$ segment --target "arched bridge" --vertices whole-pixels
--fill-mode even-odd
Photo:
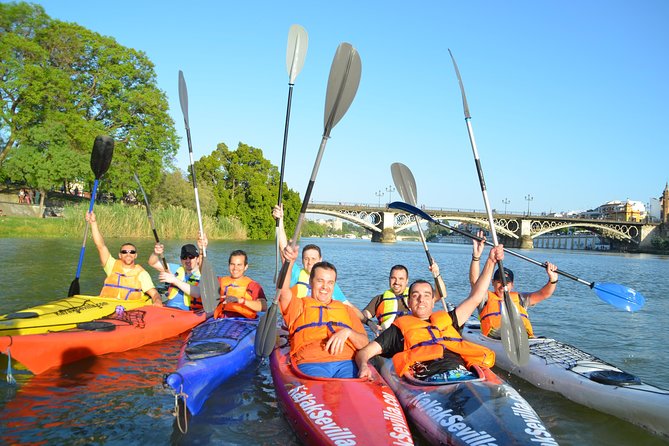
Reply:
[[[658,229],[659,224],[653,223],[556,217],[533,215],[503,214],[494,214],[495,228],[503,243],[510,247],[517,247],[529,249],[533,247],[533,239],[543,234],[569,228],[583,228],[607,238],[628,242],[641,246],[650,245],[649,235]],[[372,205],[339,203],[317,203],[313,202],[308,205],[307,212],[332,216],[361,226],[372,233],[372,242],[395,243],[397,232],[415,225],[415,216],[401,211]],[[462,209],[422,208],[436,220],[462,222],[489,229],[489,224],[486,213],[481,211]]]

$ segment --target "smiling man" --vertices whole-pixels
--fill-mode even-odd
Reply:
[[[94,212],[88,212],[85,218],[90,224],[92,237],[98,251],[104,270],[107,276],[99,296],[115,298],[123,300],[134,300],[144,298],[144,294],[149,295],[155,305],[162,306],[161,298],[154,285],[148,272],[135,263],[137,256],[137,248],[132,243],[126,243],[121,246],[118,259],[112,257],[99,230]]]
[[[221,300],[214,313],[214,317],[237,317],[241,316],[253,319],[257,317],[257,312],[266,310],[267,306],[265,294],[261,285],[248,277],[245,274],[249,267],[247,254],[242,250],[234,250],[229,257],[229,276],[219,277],[220,295]]]
[[[181,265],[177,267],[175,272],[166,271],[160,259],[164,252],[164,245],[160,243],[156,243],[154,247],[154,251],[149,258],[148,264],[160,272],[159,277],[159,281],[169,284],[166,297],[165,306],[186,310],[197,311],[203,308],[199,289],[200,273],[199,267],[201,263],[201,258],[200,251],[194,244],[187,244],[182,246],[180,256]],[[198,245],[202,246],[202,237],[198,241]]]
[[[403,265],[393,265],[390,271],[389,278],[389,289],[374,297],[368,304],[363,311],[365,318],[364,323],[376,316],[378,322],[377,329],[379,331],[387,329],[396,318],[411,313],[407,305],[408,299],[408,269]]]

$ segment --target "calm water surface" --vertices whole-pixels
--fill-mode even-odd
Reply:
[[[101,444],[277,444],[300,444],[278,409],[267,364],[260,363],[221,388],[209,400],[202,413],[191,421],[187,435],[181,434],[173,422],[174,397],[162,387],[162,376],[173,370],[182,338],[174,338],[129,352],[93,358],[36,376],[16,371],[17,387],[0,382],[0,444],[59,444],[78,445]],[[636,313],[623,312],[601,301],[589,288],[561,276],[555,295],[530,311],[536,332],[574,345],[660,387],[669,388],[668,348],[669,342],[669,258],[665,256],[536,250],[523,252],[540,261],[548,259],[564,270],[589,281],[621,283],[646,295],[646,306]],[[0,315],[65,296],[76,271],[80,245],[74,240],[40,240],[0,239],[2,282],[0,289]],[[389,267],[403,262],[410,270],[410,279],[429,278],[422,244],[411,242],[383,245],[360,240],[320,239],[307,241],[321,244],[326,259],[338,266],[341,287],[352,302],[362,308],[372,296],[386,288]],[[628,423],[571,402],[554,393],[542,391],[499,370],[500,375],[511,382],[532,405],[562,445],[662,445],[668,442]],[[212,243],[208,253],[218,273],[227,273],[228,252],[238,248],[247,250],[250,260],[249,275],[260,282],[273,298],[274,242]],[[463,245],[431,244],[430,249],[446,280],[449,300],[457,303],[468,294],[467,273],[471,248]],[[508,255],[504,265],[514,270],[516,289],[532,292],[545,284],[547,275],[540,268]],[[94,246],[89,242],[80,282],[83,293],[97,294],[104,278]],[[166,242],[168,260],[177,261],[181,242]],[[145,263],[153,244],[147,240],[139,242],[139,260]],[[109,247],[116,247],[122,240],[108,240]]]

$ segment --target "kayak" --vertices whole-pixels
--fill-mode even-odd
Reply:
[[[114,352],[122,352],[177,335],[186,331],[205,320],[206,316],[203,312],[197,313],[165,307],[147,306],[140,308],[116,313],[101,319],[77,324],[77,328],[57,332],[14,336],[0,336],[0,352],[20,363],[34,374],[39,374],[47,370],[91,356],[97,356]]]
[[[8,336],[34,334],[60,331],[75,328],[77,323],[86,322],[107,316],[115,312],[117,307],[121,306],[124,311],[152,304],[150,299],[132,300],[122,300],[97,296],[77,295],[0,316],[0,336]]]
[[[481,334],[479,321],[469,320],[463,330],[463,338],[487,347],[495,351],[497,360],[495,365],[525,380],[539,388],[559,393],[569,400],[617,417],[647,429],[657,434],[669,437],[669,391],[644,383],[641,379],[575,347],[549,338],[529,338],[530,356],[528,364],[521,367],[514,365],[505,354],[501,341],[490,338]]]
[[[258,323],[258,319],[236,318],[228,318],[210,319],[196,327],[192,330],[181,350],[176,371],[165,376],[165,382],[180,399],[184,400],[187,407],[192,416],[198,414],[211,393],[213,391],[230,378],[249,367],[256,358],[254,351],[254,341]]]
[[[270,367],[278,401],[288,420],[302,442],[308,445],[412,445],[413,441],[407,422],[399,403],[392,391],[383,381],[376,371],[372,380],[363,379],[317,378],[304,374],[292,365],[289,355],[289,346],[274,349],[270,357]]]
[[[398,377],[391,358],[375,357],[372,362],[386,382],[396,394],[407,417],[431,444],[482,446],[505,445],[558,445],[556,441],[527,401],[514,389],[498,377],[490,369],[474,366],[472,379],[463,380],[428,382],[419,380],[412,376]]]

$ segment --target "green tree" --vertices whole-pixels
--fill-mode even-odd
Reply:
[[[116,142],[113,162],[103,185],[108,190],[122,196],[133,187],[132,171],[136,169],[145,182],[145,189],[153,190],[161,177],[160,173],[165,164],[170,166],[178,145],[174,124],[167,112],[168,106],[165,94],[157,88],[154,67],[143,52],[121,46],[112,38],[99,35],[76,24],[50,19],[41,6],[24,3],[0,3],[0,98],[0,169],[4,177],[44,190],[68,180],[74,179],[92,184],[93,178],[89,165],[92,143],[98,134],[109,134]]]
[[[177,170],[164,175],[161,182],[155,190],[149,197],[151,205],[163,207],[173,206],[191,209],[195,208],[195,203],[194,190],[191,182],[187,180],[181,171]],[[213,216],[217,213],[217,201],[212,186],[206,183],[198,182],[198,194],[202,213]]]

